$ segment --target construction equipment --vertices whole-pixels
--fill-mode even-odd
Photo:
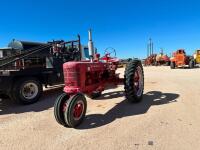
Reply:
[[[194,68],[195,64],[193,57],[187,56],[184,49],[181,49],[177,50],[177,51],[173,53],[173,57],[169,60],[171,61],[170,67],[171,65],[171,69],[174,69],[178,67],[184,67],[188,66],[190,68]]]
[[[64,83],[63,70],[63,63],[76,60],[77,61],[84,60],[82,51],[83,47],[81,46],[80,39],[79,35],[77,40],[68,41],[66,42],[62,40],[58,41],[54,41],[46,43],[39,43],[19,41],[13,40],[9,45],[9,50],[12,51],[11,55],[6,55],[0,59],[0,94],[7,95],[16,102],[24,104],[30,104],[36,102],[42,94],[43,84],[45,87],[53,85],[62,84]]]
[[[195,64],[200,64],[200,50],[196,50],[193,56],[194,58]]]
[[[88,61],[68,62],[63,65],[64,75],[65,82],[64,93],[59,96],[56,101],[54,107],[54,113],[56,121],[60,124],[67,127],[75,127],[79,125],[83,120],[85,116],[87,107],[87,103],[84,94],[88,95],[92,98],[96,98],[96,97],[101,95],[101,93],[109,84],[113,85],[117,85],[123,83],[124,83],[125,94],[126,98],[129,102],[138,102],[142,100],[144,87],[144,83],[143,68],[140,60],[136,59],[130,62],[127,66],[125,72],[124,78],[120,78],[116,71],[118,67],[119,60],[115,57],[111,57],[111,52],[107,50],[104,57],[100,58],[100,54],[94,53],[94,50],[91,37],[91,31],[89,31],[89,40],[90,60]]]

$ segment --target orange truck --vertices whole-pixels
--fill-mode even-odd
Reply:
[[[177,50],[177,51],[173,53],[173,57],[171,57],[170,62],[171,60],[171,65],[170,63],[171,69],[179,68],[180,67],[184,67],[188,66],[190,68],[194,68],[195,64],[194,58],[186,55],[186,53],[184,49],[181,49]]]

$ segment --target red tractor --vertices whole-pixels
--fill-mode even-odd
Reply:
[[[149,56],[145,59],[144,65],[147,66],[155,66],[156,64],[156,56],[158,55],[155,54],[153,54]]]
[[[119,84],[124,83],[125,94],[126,98],[129,102],[138,102],[142,100],[144,87],[144,81],[143,68],[140,60],[135,59],[128,64],[125,70],[124,78],[120,78],[116,71],[118,67],[119,59],[111,56],[111,52],[107,51],[104,57],[100,58],[100,55],[94,53],[93,46],[91,38],[91,34],[89,34],[89,49],[91,60],[87,61],[68,62],[63,65],[64,75],[65,82],[64,93],[59,96],[56,101],[54,107],[54,115],[58,123],[66,127],[75,127],[79,125],[83,120],[85,116],[87,107],[87,103],[84,94],[85,94],[93,98],[100,96],[102,91],[110,84],[115,85]]]
[[[165,65],[170,66],[170,58],[166,55],[165,55],[162,53],[161,53],[157,55],[156,58],[156,66],[158,66]]]
[[[182,67],[189,66],[189,68],[194,68],[195,64],[194,59],[193,57],[187,56],[184,49],[181,49],[177,50],[177,51],[173,53],[173,57],[169,60],[171,60],[171,65],[170,63],[171,69],[175,69],[177,67]]]

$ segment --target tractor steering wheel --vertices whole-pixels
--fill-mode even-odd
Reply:
[[[104,55],[106,55],[110,57],[115,58],[116,56],[116,50],[114,48],[110,47],[109,47],[105,49]],[[111,54],[112,54],[112,55],[111,56]]]

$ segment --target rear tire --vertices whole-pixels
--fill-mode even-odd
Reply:
[[[126,99],[130,102],[137,103],[135,102],[140,102],[142,100],[144,87],[144,77],[143,68],[140,60],[134,60],[128,64],[125,70],[124,79],[124,86]]]
[[[171,69],[175,69],[175,62],[171,62],[170,65]]]
[[[13,88],[12,92],[12,96],[11,96],[14,101],[21,104],[31,104],[37,102],[41,96],[43,90],[42,88],[42,84],[35,78],[30,77],[28,78],[22,78],[15,82]]]
[[[65,110],[64,111],[64,117],[65,123],[66,123],[68,127],[72,127],[73,128],[81,124],[83,120],[85,117],[86,112],[87,108],[87,103],[86,99],[84,95],[80,93],[77,94],[71,97],[70,98],[66,103],[66,107],[67,106]]]

